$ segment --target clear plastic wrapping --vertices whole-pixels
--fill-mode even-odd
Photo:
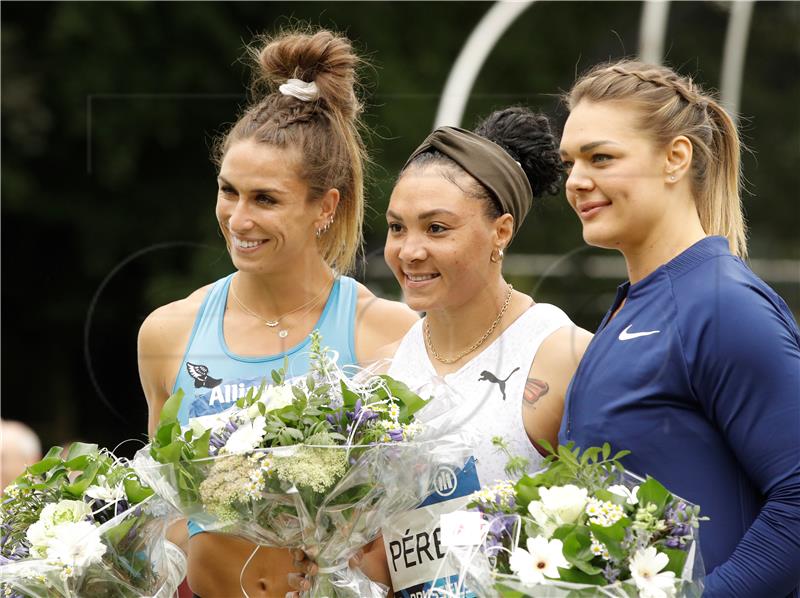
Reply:
[[[384,596],[386,591],[349,568],[346,563],[361,547],[373,540],[388,517],[415,507],[429,495],[434,477],[441,466],[461,467],[468,456],[468,449],[458,435],[434,439],[383,444],[352,449],[347,447],[297,445],[256,450],[246,455],[225,455],[179,464],[159,464],[144,451],[137,454],[134,465],[140,476],[158,493],[168,498],[177,509],[208,531],[233,534],[260,545],[303,549],[321,568],[311,596]],[[182,481],[190,478],[197,486],[199,501],[177,491]],[[344,467],[345,473],[329,487],[328,482]]]
[[[314,581],[310,596],[384,597],[387,589],[368,580],[360,571],[348,568],[349,559],[379,534],[382,526],[392,515],[413,509],[425,500],[441,467],[461,468],[471,453],[469,433],[463,430],[463,419],[455,416],[462,401],[456,395],[426,401],[396,379],[363,371],[348,377],[337,366],[314,332],[311,345],[311,371],[303,377],[286,381],[284,369],[272,372],[272,385],[250,392],[225,412],[191,420],[183,425],[177,419],[180,393],[167,401],[152,443],[137,453],[132,464],[139,476],[181,513],[207,531],[232,534],[263,546],[303,549],[321,568]]]
[[[69,544],[78,548],[65,548],[78,558],[74,566],[66,567],[49,559],[28,557],[18,560],[10,560],[3,557],[0,566],[0,585],[3,597],[65,598],[141,598],[150,597],[167,598],[172,596],[186,573],[186,561],[181,550],[164,540],[166,528],[174,518],[175,512],[156,496],[151,496],[100,525],[86,527],[87,533],[71,539]],[[81,567],[79,551],[103,556]]]
[[[494,598],[533,596],[538,598],[621,597],[653,596],[699,598],[703,592],[704,568],[699,548],[698,507],[670,493],[653,479],[645,480],[629,472],[597,468],[591,475],[576,459],[574,469],[581,473],[573,479],[559,478],[560,486],[530,483],[539,475],[548,476],[547,469],[523,478],[521,482],[482,490],[472,503],[482,514],[480,538],[449,545],[446,559],[459,570],[457,586],[428,592],[426,598],[453,598],[467,596]],[[561,493],[562,501],[553,507],[538,494],[543,487]],[[611,550],[594,535],[619,538]],[[586,545],[579,547],[581,528],[585,528]],[[592,583],[580,583],[581,576],[596,578]],[[525,503],[525,509],[518,508],[517,501]],[[538,567],[546,575],[531,572]],[[578,509],[570,511],[575,503]]]

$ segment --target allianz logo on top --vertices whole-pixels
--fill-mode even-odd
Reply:
[[[441,466],[437,472],[434,478],[433,484],[435,492],[442,497],[446,497],[451,495],[456,491],[458,484],[457,476],[453,469],[447,466]]]

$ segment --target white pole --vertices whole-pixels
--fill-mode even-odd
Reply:
[[[502,0],[495,3],[485,15],[472,32],[461,51],[447,79],[435,119],[434,128],[445,125],[460,126],[465,108],[475,81],[488,56],[500,38],[521,13],[536,0]]]
[[[737,121],[745,63],[746,52],[754,0],[741,0],[732,3],[725,40],[721,78],[721,101],[735,122]]]
[[[645,0],[643,3],[640,24],[639,56],[641,61],[648,63],[660,65],[663,61],[665,40],[668,22],[669,6],[669,0]]]

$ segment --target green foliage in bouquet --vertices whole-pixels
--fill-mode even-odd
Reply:
[[[632,577],[637,583],[620,587],[636,596],[636,585],[648,583],[646,577],[674,590],[673,577],[680,577],[699,521],[699,509],[674,496],[658,481],[650,477],[642,481],[626,472],[620,461],[629,451],[612,452],[609,443],[581,451],[571,443],[554,449],[545,440],[541,444],[549,453],[540,472],[532,475],[523,474],[516,483],[507,482],[476,492],[469,506],[478,509],[492,519],[487,545],[494,569],[500,576],[513,574],[530,583],[541,582],[544,578],[594,586],[606,586]],[[519,589],[501,581],[496,588],[503,597],[522,596]],[[524,470],[526,464],[510,457],[507,472]],[[502,439],[495,439],[495,444],[508,454]],[[539,572],[528,571],[527,566],[538,566]],[[639,576],[640,569],[652,574]],[[580,596],[582,590],[575,590],[574,596]]]
[[[310,371],[304,378],[286,381],[286,367],[271,372],[269,386],[265,380],[258,389],[252,388],[236,402],[234,411],[207,428],[195,423],[183,428],[177,418],[183,394],[180,390],[166,401],[150,449],[150,454],[157,462],[175,464],[180,501],[185,504],[204,502],[209,510],[223,520],[236,518],[232,505],[255,499],[263,492],[278,491],[282,483],[291,482],[303,494],[323,494],[333,486],[365,449],[378,443],[393,442],[413,437],[420,429],[412,422],[414,414],[428,402],[411,391],[406,385],[386,375],[373,376],[369,385],[352,384],[338,375],[318,332],[311,334]],[[258,454],[258,448],[295,447],[286,457]],[[340,500],[354,501],[370,490],[367,484],[351,489]],[[328,450],[332,446],[345,447],[339,451]],[[209,468],[210,458],[218,461]],[[319,501],[307,500],[309,506]],[[226,460],[215,459],[228,454]]]
[[[137,537],[142,527],[152,520],[151,516],[143,514],[138,506],[153,494],[152,490],[142,484],[134,471],[105,449],[98,449],[97,445],[75,442],[64,457],[62,447],[52,447],[42,460],[30,466],[6,489],[0,511],[2,534],[0,541],[0,565],[9,565],[21,562],[37,562],[60,568],[61,581],[68,584],[78,573],[83,594],[92,596],[123,595],[120,586],[149,587],[157,578],[148,554],[141,549],[142,538]],[[113,571],[114,584],[108,585],[107,571]],[[8,595],[16,595],[7,584],[4,590]],[[39,575],[43,589],[47,587],[44,576]],[[102,536],[95,531],[104,525]],[[126,512],[132,516],[119,517]]]

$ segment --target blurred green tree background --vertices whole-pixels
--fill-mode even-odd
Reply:
[[[379,295],[397,297],[397,286],[383,263],[384,211],[396,173],[411,151],[431,129],[445,80],[465,40],[492,3],[482,2],[182,2],[36,3],[4,3],[2,19],[2,71],[3,417],[29,422],[47,444],[85,438],[112,447],[126,438],[144,438],[146,408],[136,369],[136,334],[143,319],[153,309],[232,271],[214,221],[215,171],[208,157],[211,140],[238,115],[250,73],[239,59],[252,37],[298,20],[345,32],[375,67],[365,71],[369,147],[375,162],[368,191],[367,259],[358,276]],[[752,151],[744,160],[753,267],[784,297],[796,315],[800,312],[799,242],[800,206],[795,195],[800,184],[800,5],[796,2],[757,2],[753,12],[740,110],[745,141]],[[484,65],[467,105],[465,127],[495,108],[522,103],[551,114],[559,127],[565,116],[557,95],[570,87],[576,73],[599,61],[637,53],[641,2],[541,2],[531,5],[503,36]],[[583,246],[579,223],[560,196],[538,202],[511,250],[506,272],[516,286],[563,308],[581,325],[593,331],[625,274],[618,257]],[[729,7],[728,2],[673,2],[670,9],[665,61],[711,88],[719,87],[721,58]]]

